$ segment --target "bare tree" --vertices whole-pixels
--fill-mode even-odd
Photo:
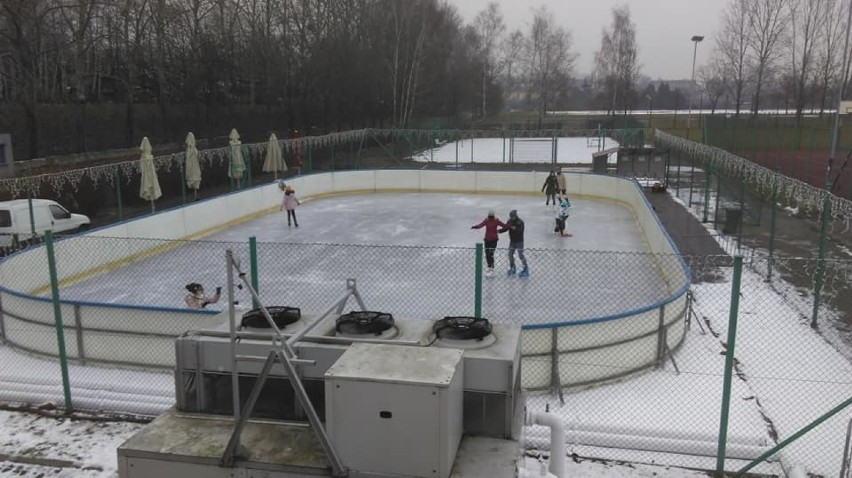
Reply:
[[[723,74],[731,83],[731,89],[734,97],[735,113],[739,116],[742,103],[742,99],[747,82],[748,50],[748,32],[749,32],[746,3],[749,0],[732,0],[727,6],[722,16],[722,24],[720,33],[716,38],[716,49]]]
[[[404,128],[412,115],[417,95],[418,81],[418,76],[427,34],[426,18],[417,14],[418,5],[414,3],[393,2],[390,12],[390,18],[392,38],[389,70],[391,83],[393,124],[397,127]]]
[[[698,76],[702,88],[707,95],[711,108],[711,114],[713,114],[718,106],[719,100],[729,92],[731,88],[727,78],[724,63],[719,57],[714,57],[709,64],[699,69]]]
[[[817,72],[815,66],[816,49],[823,36],[825,23],[829,20],[826,16],[829,7],[829,0],[788,0],[789,13],[791,24],[789,30],[790,73],[793,81],[793,94],[797,120],[800,120],[806,101],[806,90],[815,78]]]
[[[504,39],[502,48],[501,65],[500,71],[503,71],[503,82],[511,91],[516,85],[517,80],[516,75],[516,68],[522,60],[523,51],[525,47],[524,43],[525,41],[523,33],[519,30],[515,30]]]
[[[612,9],[612,23],[609,29],[603,29],[600,49],[595,56],[595,76],[600,88],[608,98],[612,98],[611,108],[613,115],[619,109],[627,110],[630,105],[632,95],[640,69],[638,62],[638,48],[636,40],[636,25],[631,21],[629,6],[624,5]]]
[[[0,17],[5,20],[5,28],[0,29],[0,38],[6,42],[10,51],[6,55],[9,60],[13,93],[25,112],[25,128],[29,136],[29,152],[32,158],[39,154],[39,129],[36,109],[39,102],[51,99],[54,80],[59,76],[55,70],[61,64],[58,60],[59,45],[53,43],[50,29],[51,17],[58,11],[58,7],[47,0],[5,0],[0,3]]]
[[[749,48],[749,55],[755,78],[754,100],[752,104],[752,110],[755,115],[759,111],[761,93],[764,81],[778,56],[780,52],[780,46],[785,30],[789,25],[789,10],[787,6],[789,0],[749,0],[745,3],[748,26],[747,40]]]
[[[553,24],[552,16],[545,6],[535,11],[527,44],[527,56],[529,63],[530,85],[532,89],[532,96],[536,99],[540,125],[552,100],[560,90],[565,88],[571,76],[576,55],[571,52],[571,36],[569,32]]]
[[[503,20],[503,16],[498,3],[491,0],[484,10],[479,13],[474,20],[474,27],[480,40],[481,52],[481,59],[483,63],[482,74],[482,97],[481,118],[487,116],[487,86],[495,77],[500,64],[497,58],[496,46],[500,43],[505,27]]]
[[[838,71],[840,69],[843,39],[847,15],[845,15],[845,0],[827,0],[825,7],[825,18],[817,47],[816,62],[819,87],[820,115],[824,112],[829,91],[832,82],[837,82],[840,78]]]

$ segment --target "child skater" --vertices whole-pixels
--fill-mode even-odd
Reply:
[[[291,216],[292,218],[292,223],[298,228],[298,223],[296,219],[295,209],[300,203],[296,197],[293,189],[290,185],[286,185],[284,195],[281,206],[279,210],[287,209],[287,213],[288,227],[291,227]]]
[[[556,225],[554,232],[559,233],[561,237],[572,237],[572,234],[564,233],[566,220],[569,215],[568,211],[571,206],[570,202],[566,195],[559,195],[559,202],[560,208],[557,214],[556,220]]]

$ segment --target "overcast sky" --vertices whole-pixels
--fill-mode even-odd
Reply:
[[[578,75],[584,76],[592,71],[595,52],[599,49],[602,29],[611,24],[611,8],[626,3],[630,6],[632,20],[636,24],[641,72],[653,79],[689,79],[691,74],[693,45],[690,40],[693,35],[705,35],[705,40],[698,46],[697,66],[701,65],[708,57],[714,41],[713,36],[718,28],[720,15],[727,1],[721,0],[498,0],[508,30],[520,29],[526,34],[532,19],[532,11],[542,5],[546,6],[552,14],[555,22],[570,31],[573,37],[574,52],[579,54],[575,70]],[[489,0],[449,0],[458,10],[468,23],[489,4]]]

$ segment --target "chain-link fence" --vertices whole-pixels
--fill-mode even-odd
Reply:
[[[842,336],[832,336],[830,327],[814,332],[809,323],[814,276],[822,268],[824,296],[844,300],[851,262],[760,255],[759,251],[746,257],[739,288],[734,288],[735,267],[730,256],[683,257],[655,254],[532,249],[524,251],[530,277],[510,275],[509,253],[503,247],[494,251],[494,276],[482,274],[476,247],[421,247],[280,243],[258,243],[253,256],[249,242],[175,241],[77,236],[73,241],[56,241],[55,257],[69,388],[70,406],[79,410],[99,410],[154,415],[174,404],[174,338],[187,330],[208,327],[224,319],[230,291],[200,311],[186,308],[187,283],[201,283],[209,296],[226,283],[225,250],[232,250],[245,271],[253,272],[264,304],[299,307],[305,315],[321,315],[343,294],[346,278],[355,278],[366,306],[407,320],[432,321],[448,316],[482,315],[499,325],[522,327],[521,378],[529,409],[551,409],[567,423],[569,452],[583,456],[713,469],[740,470],[757,463],[751,471],[773,474],[799,466],[816,476],[838,476],[850,411],[827,415],[852,396],[852,369]],[[9,274],[0,297],[0,317],[3,402],[62,402],[62,369],[54,356],[59,353],[47,260],[27,272],[22,288],[10,290]],[[529,446],[546,446],[546,430],[529,426],[525,440]],[[239,315],[253,307],[247,290],[234,288]],[[823,318],[841,322],[839,310],[829,301],[821,305]],[[45,246],[25,252],[46,257]],[[524,268],[519,256],[514,255],[516,273]]]
[[[81,237],[56,243],[56,265],[68,356],[81,366],[101,365],[163,370],[173,366],[172,339],[189,329],[204,327],[223,318],[210,315],[224,309],[228,301],[223,298],[199,312],[185,308],[186,284],[201,283],[209,296],[225,283],[224,252],[230,248],[256,274],[258,288],[267,305],[293,306],[312,316],[322,314],[338,297],[347,278],[355,278],[369,308],[407,319],[436,320],[446,316],[471,316],[477,314],[477,302],[482,315],[496,323],[535,328],[524,336],[524,354],[531,358],[526,388],[544,389],[594,381],[607,376],[618,376],[649,366],[659,359],[659,340],[672,328],[668,340],[673,350],[681,341],[687,276],[678,257],[649,254],[543,250],[526,250],[525,258],[532,274],[528,279],[508,275],[507,249],[497,249],[494,261],[500,276],[483,279],[477,296],[476,248],[420,247],[258,243],[255,269],[250,267],[248,241],[240,243]],[[39,280],[26,282],[26,289],[3,294],[3,336],[11,348],[31,354],[53,356],[57,353],[49,274],[43,270]],[[562,365],[572,354],[612,355],[611,370],[605,366],[582,371]],[[98,367],[75,369],[71,379],[96,382]],[[241,312],[253,307],[246,290],[234,289]],[[552,343],[553,328],[559,329],[555,350]],[[92,251],[100,251],[98,262],[92,259]],[[549,363],[541,369],[534,363]]]
[[[495,322],[523,326],[522,369],[530,407],[549,405],[569,423],[569,444],[578,454],[627,458],[611,449],[630,450],[634,459],[664,461],[660,456],[687,455],[690,466],[710,468],[716,452],[730,314],[732,265],[729,256],[688,258],[693,271],[718,280],[693,285],[691,304],[677,294],[683,285],[669,281],[682,271],[682,260],[676,256],[553,250],[526,250],[530,278],[510,277],[507,249],[497,249],[494,259],[495,276],[481,279],[481,314]],[[186,283],[199,282],[211,290],[224,284],[225,250],[232,249],[244,265],[252,262],[247,243],[89,238],[74,248],[56,248],[57,276],[66,278],[59,288],[72,399],[74,408],[151,414],[166,408],[173,402],[173,379],[168,370],[173,339],[185,330],[207,326],[213,316],[191,312],[183,306]],[[768,259],[756,256],[746,260],[738,319],[735,376],[729,403],[728,470],[743,466],[843,401],[850,392],[849,361],[801,319],[807,304],[793,285],[777,277],[767,283]],[[367,307],[408,319],[435,320],[448,315],[474,315],[476,307],[476,248],[406,247],[260,243],[257,248],[257,284],[266,305],[298,306],[307,314],[322,314],[340,295],[345,278],[356,277]],[[22,296],[3,293],[4,364],[6,401],[49,401],[61,396],[62,378],[53,356],[57,340],[48,288],[29,290],[42,298],[28,303],[31,317],[21,317],[15,304]],[[827,476],[840,462],[845,417],[838,414],[757,468],[772,469],[780,459],[787,466],[797,463]],[[111,265],[79,274],[75,266],[94,251],[116,251]],[[815,271],[813,259],[774,260],[771,264],[776,270]],[[845,285],[849,263],[832,263],[828,291]],[[234,289],[242,312],[252,302],[244,290]],[[533,427],[528,438],[534,443],[544,436]],[[224,308],[227,298],[209,306],[210,312]]]

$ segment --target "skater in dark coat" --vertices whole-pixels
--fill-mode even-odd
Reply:
[[[508,255],[510,267],[506,275],[511,276],[516,273],[515,262],[514,257],[516,249],[523,268],[518,275],[520,277],[529,277],[528,265],[524,253],[524,221],[518,215],[516,210],[509,211],[509,218],[505,227],[498,231],[502,233],[509,231],[509,239],[510,243],[508,251]]]
[[[557,204],[557,200],[556,196],[559,191],[559,186],[555,171],[551,171],[544,183],[541,190],[546,194],[546,205],[549,205],[552,199],[554,206]]]
[[[477,229],[485,227],[485,232],[484,241],[487,266],[486,275],[490,276],[493,275],[494,263],[494,253],[499,238],[498,233],[498,228],[505,228],[507,225],[495,217],[495,213],[492,209],[483,221],[478,224],[471,226],[471,229]]]

